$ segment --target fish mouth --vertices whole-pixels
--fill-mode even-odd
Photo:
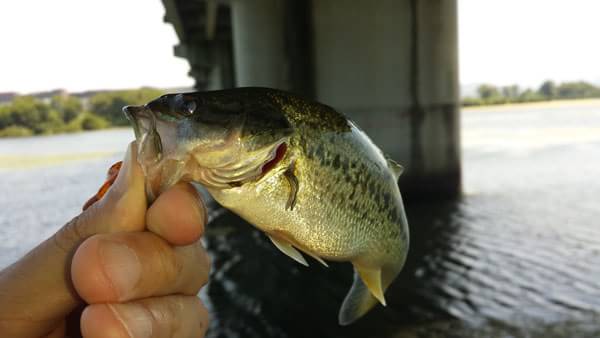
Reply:
[[[123,107],[123,111],[127,118],[131,123],[134,130],[135,137],[138,144],[151,146],[152,149],[158,160],[161,158],[163,150],[162,140],[157,127],[157,117],[151,108],[147,105],[141,105],[139,106],[131,105]]]
[[[157,119],[154,112],[146,105],[135,106],[134,104],[123,108],[123,112],[133,127],[138,148],[137,153],[137,159],[145,175],[146,194],[149,201],[153,201],[161,191],[165,189],[164,184],[172,185],[172,182],[164,179],[163,170],[164,161],[163,146],[162,141],[157,129]]]
[[[151,109],[150,109],[145,105],[129,105],[122,108],[122,111],[133,127],[136,140],[140,140],[143,134],[149,132],[153,124],[155,127],[155,117]]]

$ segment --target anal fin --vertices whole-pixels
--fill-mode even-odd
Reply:
[[[300,252],[293,247],[292,245],[285,241],[275,238],[270,235],[268,235],[268,236],[275,246],[282,252],[299,263],[305,266],[308,266],[308,264]]]
[[[355,264],[355,268],[357,271],[360,277],[371,293],[382,305],[386,305],[382,284],[381,275],[381,269],[373,269],[361,267]]]

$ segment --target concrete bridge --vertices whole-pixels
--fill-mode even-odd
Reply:
[[[457,196],[460,192],[460,168],[456,0],[241,0],[219,1],[163,0],[166,10],[166,21],[171,22],[181,40],[174,53],[188,60],[198,89],[203,90],[242,86],[268,86],[296,92],[332,106],[351,117],[392,157],[405,166],[406,170],[399,183],[405,200],[432,200]],[[411,231],[411,251],[403,274],[387,291],[388,306],[375,309],[363,319],[348,327],[338,327],[335,316],[352,277],[350,264],[332,264],[329,268],[315,267],[300,269],[274,247],[265,236],[233,214],[214,209],[206,234],[206,245],[213,262],[213,273],[206,293],[212,316],[210,337],[390,337],[397,337],[402,325],[415,323],[412,304],[422,304],[414,286],[423,282],[416,277],[426,238],[431,241],[433,218],[445,214],[432,203],[413,203],[407,210]],[[426,217],[420,217],[418,212],[422,206]]]
[[[457,41],[457,0],[358,0],[354,1],[332,0],[243,0],[215,1],[163,0],[166,11],[165,20],[173,25],[181,42],[175,47],[175,55],[188,59],[197,89],[202,90],[244,86],[264,86],[278,88],[302,94],[334,107],[356,121],[384,151],[406,168],[400,182],[402,192],[409,200],[453,197],[460,193],[459,95]]]

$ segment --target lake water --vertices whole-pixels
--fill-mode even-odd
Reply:
[[[386,310],[378,309],[352,329],[362,333],[379,318],[387,318],[384,330],[379,326],[370,337],[431,336],[482,336],[519,337],[542,336],[563,337],[600,335],[600,199],[600,101],[576,101],[562,104],[479,108],[463,112],[461,119],[464,195],[460,200],[433,204],[408,205],[407,213],[411,229],[411,254],[403,278],[390,289],[390,304]],[[66,135],[16,139],[0,139],[0,269],[15,260],[79,212],[83,202],[95,192],[104,178],[108,166],[119,159],[133,135],[128,128]],[[304,333],[298,325],[269,314],[268,304],[257,304],[254,300],[238,305],[215,300],[213,336],[276,337],[297,337]],[[252,333],[242,334],[224,307],[237,309],[236,315],[262,318],[253,326]],[[306,321],[301,325],[319,333],[311,336],[352,336],[351,331],[333,326],[321,331],[317,324]],[[244,283],[219,271],[213,278],[242,297]],[[331,315],[318,322],[336,323],[337,308],[347,287],[334,292]],[[209,248],[217,255],[224,244]],[[402,312],[403,320],[396,320],[398,311]],[[288,284],[289,289],[307,286]],[[251,262],[251,254],[240,260]],[[258,264],[257,271],[267,268]],[[283,259],[283,264],[293,264]]]

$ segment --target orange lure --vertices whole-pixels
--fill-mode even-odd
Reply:
[[[122,160],[112,165],[107,172],[107,176],[106,180],[102,185],[96,194],[89,199],[84,205],[82,209],[85,210],[98,201],[102,198],[116,179],[120,170],[122,165]]]

